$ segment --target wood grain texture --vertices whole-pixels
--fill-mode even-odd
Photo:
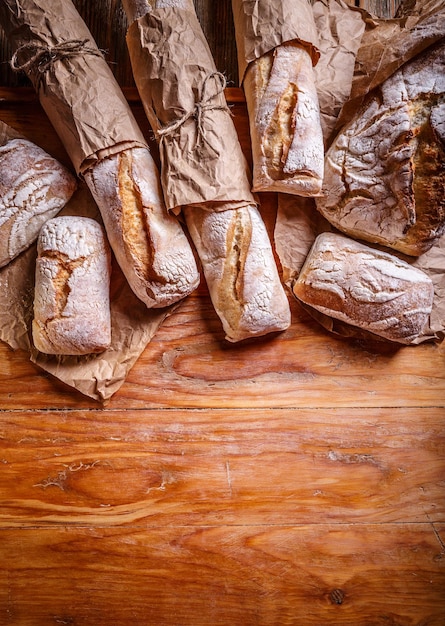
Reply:
[[[443,497],[445,470],[445,433],[443,427],[445,409],[383,409],[347,409],[181,411],[53,411],[3,413],[0,428],[0,492],[4,501],[0,511],[0,527],[80,524],[88,526],[157,525],[191,526],[204,525],[280,525],[338,523],[445,523],[445,503]]]
[[[3,531],[0,552],[3,562],[11,563],[9,570],[0,572],[0,618],[4,624],[31,626],[38,624],[80,624],[87,626],[126,626],[135,622],[139,626],[199,626],[237,624],[245,626],[317,626],[328,624],[339,626],[409,626],[415,625],[443,626],[445,618],[443,591],[445,585],[444,552],[429,524],[384,526],[346,525],[199,527],[134,527],[130,529],[65,528],[29,529],[21,531],[19,542],[14,531]]]
[[[375,341],[346,340],[326,333],[292,300],[292,325],[285,333],[235,346],[227,343],[204,284],[165,321],[132,370],[122,388],[104,407],[72,390],[31,364],[27,354],[0,343],[0,626],[445,626],[445,345],[432,343],[408,349]],[[157,150],[132,81],[123,40],[124,17],[118,0],[74,0],[106,54],[157,159]],[[232,80],[226,94],[233,107],[233,117],[247,160],[251,159],[246,109],[242,92],[236,88],[236,62],[229,1],[196,0],[196,6],[219,68]],[[11,76],[4,63],[0,68],[0,117],[70,167],[68,156],[23,77]],[[271,235],[276,212],[276,196],[262,194],[261,208]],[[396,6],[391,0],[363,0],[361,5],[372,11]],[[6,47],[0,36],[0,54]]]

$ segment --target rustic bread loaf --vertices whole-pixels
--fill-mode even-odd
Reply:
[[[0,121],[0,267],[4,266],[26,249],[37,239],[41,227],[45,221],[55,216],[66,204],[76,189],[76,179],[66,168],[37,145],[23,137],[4,123]]]
[[[168,214],[162,199],[158,173],[149,150],[145,148],[130,148],[100,161],[84,173],[85,179],[100,210],[111,246],[118,262],[135,294],[150,308],[165,307],[183,298],[198,286],[200,278],[192,248],[178,220],[173,216]]]
[[[297,279],[293,285],[293,293],[302,302],[322,313],[392,341],[407,344],[412,343],[420,334],[427,324],[431,312],[434,292],[431,279],[422,271],[386,252],[379,251],[342,235],[330,233],[324,233],[318,236]]]
[[[370,94],[363,106],[335,139],[326,155],[324,184],[321,197],[316,199],[317,208],[334,226],[350,236],[384,245],[410,255],[420,255],[429,249],[445,231],[445,43],[428,50],[403,66]]]
[[[70,355],[80,355],[101,352],[109,347],[111,340],[111,330],[109,296],[110,274],[111,269],[109,246],[102,227],[94,220],[90,218],[73,216],[59,216],[46,222],[39,233],[34,306],[34,318],[32,324],[33,345],[40,351],[47,354]]]
[[[295,42],[287,42],[253,61],[248,66],[243,83],[248,108],[253,161],[253,191],[275,191],[306,196],[317,196],[320,192],[323,178],[324,162],[324,149],[319,107],[311,56],[306,48]]]
[[[275,262],[268,234],[257,208],[253,205],[231,210],[214,212],[194,207],[184,207],[186,223],[203,265],[203,269],[213,305],[220,318],[228,341],[235,342],[248,338],[286,329],[291,324],[289,303],[281,282]]]

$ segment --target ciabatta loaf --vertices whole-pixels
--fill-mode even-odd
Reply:
[[[145,148],[131,148],[104,159],[85,172],[85,179],[99,207],[113,252],[133,291],[150,308],[165,307],[186,296],[198,286],[200,278],[193,252],[186,236],[178,220],[167,212],[161,194],[159,176],[149,150]]]
[[[322,196],[316,199],[317,208],[334,226],[352,237],[384,245],[409,255],[419,255],[429,250],[445,231],[445,43],[428,50],[403,66],[374,91],[354,117],[339,134],[327,152]]]
[[[110,274],[110,253],[108,243],[102,228],[96,221],[90,218],[71,216],[60,216],[50,220],[42,227],[38,240],[38,256],[36,264],[36,278],[32,332],[34,345],[40,351],[47,354],[68,355],[80,355],[101,352],[109,347],[111,340],[111,329],[109,296]]]
[[[324,167],[324,149],[319,107],[311,56],[306,48],[297,42],[287,42],[251,62],[246,71],[243,84],[248,108],[253,161],[253,191],[275,191],[306,196],[315,196],[319,194],[322,186]]]
[[[289,304],[278,273],[267,231],[258,210],[254,205],[233,210],[214,212],[194,207],[184,208],[185,219],[191,236],[200,257],[213,305],[219,316],[228,341],[235,342],[251,337],[264,335],[268,333],[285,330],[290,324],[291,318]]]
[[[432,308],[434,291],[431,279],[422,271],[388,253],[379,251],[342,235],[330,233],[324,233],[318,236],[293,287],[293,293],[299,300],[324,314],[395,342],[410,344],[418,337],[427,325]]]
[[[26,249],[37,239],[41,226],[49,219],[54,217],[68,202],[77,187],[76,178],[60,163],[41,148],[21,135],[4,123],[0,121],[0,267],[4,266]]]

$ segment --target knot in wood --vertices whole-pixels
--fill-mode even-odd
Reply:
[[[344,602],[345,595],[344,591],[341,589],[335,589],[330,592],[329,597],[330,600],[332,604],[340,605]]]

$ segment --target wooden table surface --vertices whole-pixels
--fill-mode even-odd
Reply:
[[[76,625],[89,626],[445,626],[445,347],[442,343],[401,348],[371,341],[346,340],[327,333],[292,300],[292,326],[281,335],[236,345],[227,344],[203,283],[162,325],[116,394],[104,407],[61,383],[32,364],[27,353],[0,346],[0,626]],[[68,165],[68,157],[25,80],[10,76],[4,65],[0,93],[0,116]],[[235,76],[234,43],[230,38],[229,1],[196,3],[220,67]],[[123,59],[114,69],[144,130],[149,131],[131,83],[124,44],[113,40]],[[247,115],[240,90],[228,89],[243,147],[249,157]],[[75,2],[94,32],[111,27],[97,3]],[[262,212],[271,229],[276,211],[276,196],[262,194]],[[123,27],[118,2],[108,0],[109,15]]]

